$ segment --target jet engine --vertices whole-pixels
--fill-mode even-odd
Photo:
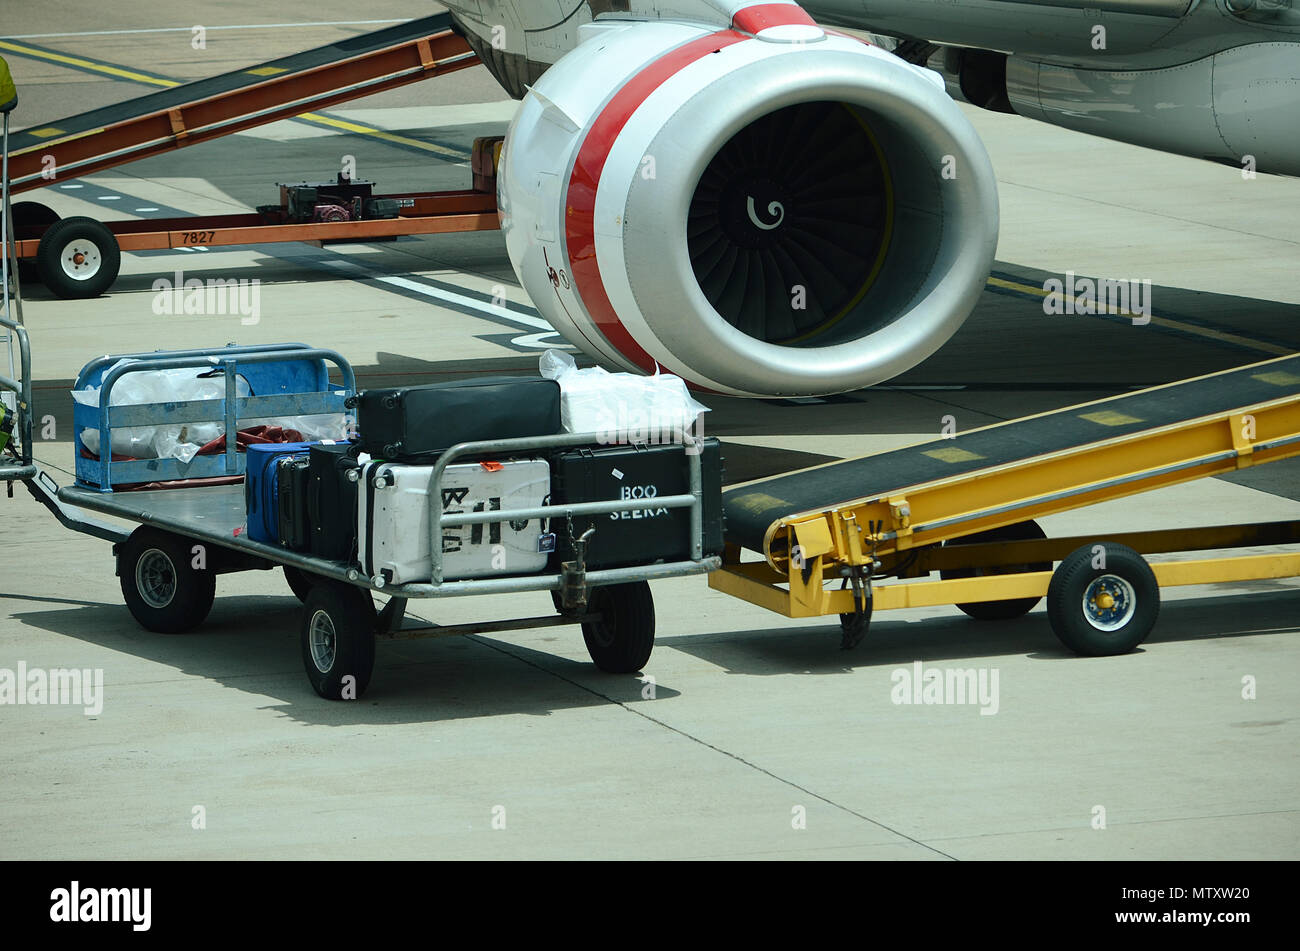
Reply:
[[[502,223],[511,259],[526,293],[557,330],[604,366],[635,371],[669,370],[705,391],[750,396],[821,395],[863,388],[902,373],[936,351],[969,315],[984,286],[996,248],[999,220],[995,177],[982,142],[943,87],[942,78],[851,37],[823,32],[792,5],[771,5],[796,22],[735,24],[726,31],[666,21],[598,21],[583,28],[584,40],[531,86],[509,130],[498,176]]]

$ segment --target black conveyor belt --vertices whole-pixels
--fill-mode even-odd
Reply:
[[[240,88],[275,79],[399,44],[405,41],[454,29],[451,15],[441,13],[350,38],[269,62],[181,85],[70,117],[43,124],[41,128],[58,127],[60,139],[96,130],[125,121],[193,103]],[[50,136],[37,136],[26,130],[10,134],[11,154],[51,142]],[[250,70],[274,70],[258,75]]]
[[[1300,393],[1300,354],[1263,365],[1254,365],[998,425],[893,451],[833,463],[738,487],[724,493],[728,541],[761,553],[765,536],[773,522],[798,513],[832,508],[854,500],[888,496],[906,488],[1218,414]]]

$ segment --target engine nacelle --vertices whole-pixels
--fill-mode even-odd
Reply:
[[[558,331],[606,367],[638,371],[668,370],[705,389],[739,396],[814,395],[848,391],[888,380],[937,351],[970,313],[989,273],[999,232],[995,175],[978,135],[944,91],[941,78],[869,45],[807,25],[773,26],[752,35],[668,22],[599,22],[586,27],[586,40],[543,75],[524,100],[508,134],[499,174],[499,198],[509,254],[525,291]]]

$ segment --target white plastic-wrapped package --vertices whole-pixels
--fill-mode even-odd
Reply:
[[[696,432],[697,420],[708,408],[691,397],[684,381],[675,375],[660,373],[647,377],[629,373],[611,373],[599,367],[579,369],[571,356],[560,351],[548,350],[540,357],[541,376],[558,381],[561,388],[561,416],[564,429],[571,433],[597,433],[602,442],[616,443],[631,442],[662,443],[681,441],[683,434]]]
[[[179,368],[125,374],[115,383],[110,401],[113,406],[224,399],[226,378],[220,374],[204,376],[212,371],[193,368]],[[203,446],[224,434],[224,421],[217,420],[168,425],[115,428],[112,433],[111,453],[139,459],[174,458],[189,463]],[[240,426],[273,425],[301,432],[306,441],[347,438],[347,421],[344,414],[327,414],[280,419],[240,420]],[[98,386],[72,392],[73,400],[85,405],[99,407],[100,393]],[[82,444],[93,454],[99,455],[99,430],[87,427],[81,430]],[[236,391],[239,398],[253,395],[246,379],[237,375]],[[113,367],[134,361],[123,360]]]

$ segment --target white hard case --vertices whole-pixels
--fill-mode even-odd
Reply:
[[[358,549],[362,570],[373,579],[382,578],[386,585],[430,581],[432,574],[429,541],[428,493],[433,467],[372,462],[362,468],[358,507]],[[549,554],[538,549],[545,530],[543,520],[533,519],[524,522],[494,523],[446,528],[443,533],[443,576],[445,580],[539,573],[545,569]],[[544,460],[520,460],[486,464],[476,463],[449,465],[442,479],[442,509],[444,514],[540,507],[550,495],[550,465]]]

